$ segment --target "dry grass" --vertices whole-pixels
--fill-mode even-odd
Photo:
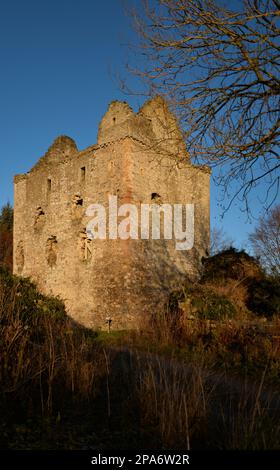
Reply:
[[[159,434],[164,448],[171,449],[279,449],[280,445],[279,402],[279,395],[263,391],[263,380],[257,386],[253,386],[245,381],[234,381],[228,377],[219,375],[216,371],[206,372],[198,367],[183,365],[177,362],[160,359],[148,363],[146,368],[140,373],[139,390],[140,403],[142,414],[142,425],[150,427],[155,434]]]
[[[204,440],[204,433],[206,425],[205,421],[209,412],[208,407],[211,402],[212,387],[206,388],[201,374],[201,370],[187,368],[174,364],[170,364],[158,359],[159,360],[149,362],[144,370],[139,371],[140,375],[139,388],[140,405],[142,412],[142,421],[145,426],[152,427],[156,433],[158,433],[165,448],[184,448],[190,450],[193,439]]]
[[[72,324],[65,314],[63,305],[57,300],[41,296],[29,282],[5,276],[0,283],[0,374],[2,411],[14,409],[16,413],[28,415],[27,411],[36,413],[40,412],[44,416],[51,415],[54,410],[63,408],[66,402],[79,399],[88,400],[92,399],[95,393],[97,380],[101,373],[102,356],[89,340],[88,333]]]
[[[280,367],[279,344],[272,341],[272,337],[264,336],[261,322],[256,326],[237,318],[227,322],[209,322],[205,320],[183,321],[180,314],[174,319],[172,311],[155,318],[150,332],[135,333],[117,336],[122,342],[122,347],[112,342],[109,347],[91,332],[77,327],[66,317],[63,305],[58,300],[41,296],[31,283],[2,273],[0,280],[0,405],[1,418],[0,431],[8,432],[0,444],[17,448],[42,448],[41,437],[36,438],[35,432],[42,433],[27,422],[31,418],[50,419],[49,434],[53,437],[55,426],[70,413],[70,427],[77,427],[77,419],[83,422],[73,439],[72,428],[66,436],[64,423],[62,444],[49,440],[43,445],[66,448],[125,448],[128,444],[136,449],[152,447],[156,449],[274,449],[280,447],[279,412],[279,396],[266,388],[266,377],[278,379]],[[17,436],[11,445],[16,422],[20,423],[19,428],[29,432],[28,436]],[[256,366],[258,373],[255,383],[249,373],[249,368]],[[280,331],[279,319],[271,323],[274,332]],[[156,349],[166,352],[160,356],[155,353]],[[84,426],[85,417],[89,417],[86,430]],[[241,378],[243,368],[248,372]]]

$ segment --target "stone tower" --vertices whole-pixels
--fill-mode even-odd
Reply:
[[[171,290],[177,287],[188,278],[193,279],[198,276],[202,257],[207,254],[209,242],[209,188],[210,172],[208,168],[191,165],[177,122],[162,98],[157,97],[145,103],[138,113],[134,113],[128,104],[121,102],[112,102],[100,123],[97,143],[80,152],[71,138],[63,136],[57,138],[47,152],[29,172],[15,177],[14,242],[14,273],[31,278],[43,293],[58,295],[65,301],[70,316],[84,326],[106,328],[106,319],[111,318],[113,330],[140,327],[146,317],[162,309]],[[101,204],[108,210],[109,195],[118,196],[118,204],[131,203],[138,207],[142,204],[194,204],[194,247],[184,251],[176,250],[173,239],[103,239],[90,240],[86,228],[90,218],[85,212],[91,204]]]

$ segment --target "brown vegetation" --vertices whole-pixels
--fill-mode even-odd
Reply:
[[[3,266],[9,269],[10,272],[12,272],[13,264],[13,208],[8,204],[2,208],[0,216],[0,266]]]
[[[6,270],[0,269],[0,413],[0,447],[6,449],[146,449],[277,449],[280,445],[279,411],[280,335],[279,315],[266,320],[249,310],[247,304],[252,282],[264,281],[256,264],[243,254],[230,250],[208,261],[203,281],[174,294],[166,311],[154,316],[150,328],[142,332],[93,332],[77,326],[66,316],[63,304],[57,299],[41,295],[30,281],[12,276]],[[236,257],[238,269],[217,270],[217,265],[222,266]]]

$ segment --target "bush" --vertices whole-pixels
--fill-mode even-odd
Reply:
[[[176,313],[178,314],[180,310],[183,310],[190,315],[194,315],[201,319],[218,320],[226,318],[232,318],[237,314],[237,310],[231,301],[227,296],[218,293],[212,288],[198,284],[195,286],[188,286],[184,289],[177,291],[171,293],[169,300],[169,311],[171,312],[173,319],[176,318]]]
[[[11,275],[6,268],[0,267],[0,280],[2,308],[0,322],[10,322],[11,319],[10,302],[13,295],[13,316],[18,316],[21,322],[22,322],[26,325],[37,324],[40,322],[42,315],[49,315],[57,319],[66,319],[66,314],[64,305],[62,301],[55,297],[45,296],[39,293],[34,283],[33,283],[28,279]]]
[[[13,262],[13,211],[12,207],[7,203],[2,209],[0,213],[0,266],[3,266],[9,269],[10,272],[12,272]]]
[[[235,307],[229,299],[225,296],[217,294],[216,292],[209,289],[202,289],[194,292],[192,296],[191,305],[192,303],[192,309],[196,311],[199,318],[213,320],[219,320],[227,318],[232,318],[237,314]]]
[[[264,277],[261,267],[257,261],[243,250],[239,251],[234,248],[230,248],[219,253],[211,257],[203,259],[204,273],[203,271],[202,282],[226,280],[227,279],[233,279],[246,281],[250,279],[259,279]]]
[[[256,280],[251,282],[248,289],[249,293],[248,300],[247,304],[249,309],[253,312],[258,315],[262,315],[267,317],[271,317],[275,315],[280,315],[280,281],[277,279],[271,279],[267,278],[267,279]]]

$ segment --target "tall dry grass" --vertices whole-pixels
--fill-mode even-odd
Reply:
[[[138,368],[140,378],[138,388],[141,412],[142,425],[151,429],[154,434],[160,435],[163,447],[167,449],[280,449],[280,399],[279,388],[280,366],[280,328],[279,318],[275,318],[270,322],[244,315],[242,304],[245,293],[242,287],[236,286],[235,294],[239,292],[239,308],[234,318],[214,321],[188,315],[189,311],[179,307],[176,311],[169,309],[153,317],[148,333],[143,331],[143,344],[148,346],[153,353],[143,362],[143,352]],[[233,285],[218,287],[220,294],[234,297]],[[157,359],[154,354],[156,348],[160,354]],[[146,336],[150,342],[145,341]]]
[[[2,271],[0,278],[0,388],[2,418],[9,419],[11,414],[26,416],[40,414],[45,416],[62,409],[67,405],[78,400],[89,400],[94,397],[104,361],[98,349],[94,347],[88,332],[74,325],[66,316],[63,305],[59,300],[42,296],[29,281],[13,277]]]
[[[265,377],[274,369],[279,374],[279,350],[268,347],[261,334],[242,324],[239,320],[217,324],[215,328],[205,321],[184,323],[180,315],[174,319],[172,311],[155,319],[150,333],[145,332],[150,346],[165,347],[173,353],[179,349],[179,356],[159,355],[147,352],[147,348],[135,352],[142,340],[136,333],[132,335],[135,345],[106,348],[106,344],[95,341],[94,334],[74,324],[66,316],[63,304],[57,299],[42,296],[29,281],[14,277],[0,271],[0,431],[7,428],[6,424],[24,422],[33,417],[58,418],[70,409],[76,411],[84,417],[96,409],[94,421],[87,423],[87,430],[82,429],[75,444],[65,435],[63,443],[67,448],[77,448],[103,445],[109,448],[117,444],[123,448],[127,445],[128,431],[136,449],[150,447],[150,437],[156,437],[153,448],[186,449],[205,448],[214,449],[268,449],[280,448],[279,409],[279,396],[265,387]],[[231,375],[229,368],[221,367],[222,361],[230,361],[234,355],[249,365],[248,356],[257,361],[263,356],[263,371],[256,383],[250,378],[242,378]],[[21,448],[33,441],[24,437],[20,444]],[[73,412],[70,425],[76,426],[76,416]],[[0,445],[6,445],[14,429],[8,436]],[[93,437],[93,429],[101,434]],[[41,445],[39,437],[35,445]],[[31,423],[28,431],[33,432]]]
[[[280,428],[279,395],[273,392],[266,391],[263,387],[263,380],[254,385],[243,380],[236,381],[229,377],[219,374],[214,370],[205,372],[202,368],[160,358],[147,362],[144,368],[142,360],[138,392],[140,403],[142,426],[149,428],[155,434],[160,436],[163,448],[172,449],[280,449]]]

